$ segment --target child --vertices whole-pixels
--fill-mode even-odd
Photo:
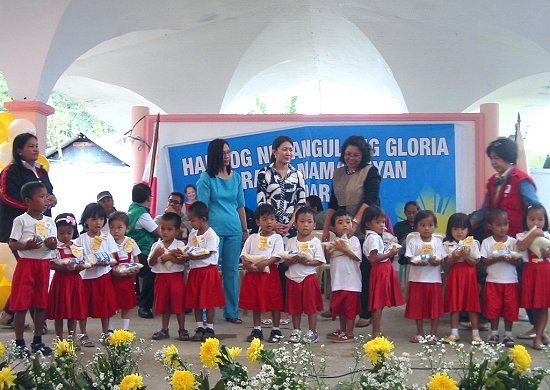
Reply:
[[[320,340],[317,331],[317,312],[323,310],[323,303],[319,283],[316,274],[318,266],[326,262],[324,254],[320,240],[312,235],[315,226],[314,211],[308,207],[301,207],[296,213],[296,227],[298,231],[297,237],[290,238],[286,245],[286,250],[305,252],[311,254],[312,260],[298,255],[284,262],[289,267],[285,274],[287,278],[286,295],[286,310],[292,317],[293,330],[289,341],[300,342],[303,336],[300,327],[302,312],[308,315],[309,332],[305,335],[304,342],[316,343]]]
[[[532,252],[529,248],[536,237],[544,237],[550,240],[550,235],[548,231],[549,224],[547,213],[543,205],[536,203],[528,206],[524,215],[524,228],[526,232],[517,234],[517,250],[524,251],[523,258],[524,266],[522,278],[521,305],[525,308],[532,308],[534,316],[535,330],[536,335],[532,345],[534,349],[541,349],[541,344],[548,345],[550,342],[550,338],[545,331],[548,319],[548,307],[550,307],[550,252],[548,248],[542,249],[540,258]],[[530,234],[526,233],[534,228],[535,230]]]
[[[398,248],[394,246],[390,249],[385,250],[383,241],[381,236],[384,231],[386,216],[382,209],[376,206],[372,205],[365,210],[362,220],[362,226],[366,227],[365,240],[363,246],[363,252],[372,265],[370,277],[369,292],[369,308],[372,312],[372,337],[382,336],[381,327],[381,323],[382,311],[384,307],[400,306],[404,304],[403,297],[400,288],[397,273],[393,267],[392,262],[395,255],[399,252]]]
[[[407,240],[405,257],[409,258],[411,266],[409,273],[409,284],[405,317],[416,321],[417,333],[408,340],[413,343],[418,343],[424,334],[423,319],[427,318],[431,320],[430,334],[436,337],[439,317],[443,314],[442,284],[440,266],[443,255],[443,247],[441,239],[433,235],[437,224],[437,218],[431,210],[422,210],[415,216],[414,227],[419,234]]]
[[[88,317],[101,319],[102,331],[104,335],[108,333],[109,318],[115,314],[117,304],[112,281],[110,261],[114,259],[114,255],[119,249],[110,233],[102,234],[102,229],[106,222],[106,216],[104,208],[99,203],[90,203],[85,208],[81,217],[81,225],[86,229],[86,233],[82,234],[75,240],[74,244],[83,249],[84,257],[88,259],[109,260],[96,262],[91,268],[81,271],[83,282],[83,295]],[[80,343],[85,347],[93,347],[94,345],[87,334],[87,319],[79,321],[81,335]]]
[[[169,324],[171,313],[175,314],[179,325],[178,335],[177,339],[183,341],[189,340],[189,334],[185,327],[184,307],[185,297],[184,264],[186,259],[176,258],[175,252],[178,248],[183,247],[185,244],[175,238],[179,233],[181,226],[181,217],[177,214],[169,212],[162,215],[160,222],[160,229],[161,239],[154,243],[148,258],[148,262],[151,268],[152,272],[156,274],[154,288],[154,305],[155,315],[162,314],[162,326],[161,330],[154,333],[152,337],[153,340],[160,340],[169,338]]]
[[[472,342],[480,343],[481,339],[479,335],[479,314],[481,310],[479,296],[479,291],[476,265],[479,260],[479,243],[472,238],[467,239],[471,234],[470,230],[469,217],[463,213],[455,213],[449,218],[446,231],[446,236],[443,244],[445,256],[444,263],[450,268],[446,282],[444,304],[445,311],[451,313],[451,334],[443,340],[447,343],[460,341],[458,330],[460,311],[467,311],[472,325]],[[466,239],[466,243],[462,243],[459,247],[459,242]]]
[[[76,321],[85,319],[87,313],[82,293],[83,283],[80,272],[86,268],[81,264],[70,264],[62,265],[52,260],[51,265],[51,269],[55,270],[49,291],[48,298],[47,318],[54,321],[56,334],[59,339],[63,339],[63,320],[67,319],[68,336],[72,341],[76,333]],[[57,231],[57,255],[59,259],[74,259],[79,255],[81,250],[72,246],[72,240],[78,237],[76,220],[73,214],[69,213],[64,213],[57,216],[55,220]]]
[[[483,240],[481,248],[482,264],[487,266],[487,276],[484,291],[484,316],[490,320],[491,326],[491,335],[488,340],[489,343],[495,344],[499,343],[498,325],[500,316],[504,317],[505,329],[505,335],[502,343],[509,347],[514,345],[512,331],[513,321],[518,321],[519,301],[519,291],[516,265],[520,262],[508,254],[494,255],[494,252],[499,250],[510,251],[515,250],[516,240],[506,234],[509,228],[507,211],[497,208],[493,208],[487,214],[487,226],[493,235]]]
[[[326,250],[326,258],[330,260],[331,265],[330,270],[332,291],[331,296],[331,315],[334,321],[339,315],[340,325],[339,329],[328,334],[327,338],[335,342],[351,342],[354,338],[354,320],[361,311],[360,295],[362,286],[360,269],[361,257],[361,246],[358,238],[352,235],[352,215],[340,208],[331,216],[331,225],[338,239],[334,241]]]
[[[274,232],[276,223],[274,206],[267,204],[260,204],[255,211],[256,222],[260,228],[259,232],[249,236],[245,243],[241,253],[241,258],[246,271],[242,284],[239,300],[239,308],[252,311],[254,328],[246,341],[252,341],[255,337],[263,341],[263,333],[261,327],[261,313],[272,311],[273,327],[268,340],[271,344],[283,338],[280,329],[280,313],[283,308],[283,300],[282,289],[276,262],[280,261],[280,253],[284,251],[284,246],[282,237]],[[254,264],[246,258],[250,255],[262,255],[266,258]]]
[[[217,267],[218,260],[219,238],[212,228],[208,225],[208,207],[204,202],[197,201],[188,206],[188,216],[191,224],[194,229],[189,236],[189,246],[203,248],[208,254],[184,253],[180,251],[179,255],[190,260],[190,269],[188,277],[187,293],[185,301],[185,307],[194,309],[195,318],[197,327],[191,341],[204,341],[208,338],[215,338],[214,323],[214,307],[225,307],[225,301],[221,277]],[[206,329],[203,320],[203,310],[206,310]]]
[[[17,354],[22,357],[29,356],[30,352],[26,346],[24,338],[25,319],[28,308],[34,308],[34,335],[31,349],[33,353],[40,351],[45,356],[51,355],[52,349],[42,342],[42,333],[45,317],[45,311],[48,301],[48,287],[50,268],[50,262],[56,256],[53,250],[57,248],[56,237],[57,233],[55,225],[51,217],[44,216],[43,212],[47,209],[47,200],[48,194],[45,185],[41,182],[34,181],[24,184],[21,190],[21,197],[27,207],[27,212],[15,218],[10,236],[9,247],[17,256],[17,264],[13,276],[10,309],[15,312],[14,323]]]
[[[110,215],[108,220],[109,230],[118,248],[115,254],[115,259],[118,264],[139,262],[138,256],[141,252],[138,246],[134,240],[126,236],[129,226],[129,219],[127,213],[116,211]],[[139,269],[134,267],[134,272],[127,273],[123,275],[117,272],[117,268],[114,268],[112,278],[115,295],[117,303],[117,310],[121,310],[122,326],[122,330],[129,330],[130,318],[129,314],[130,310],[136,307],[136,292],[134,283],[135,279],[135,275]],[[114,329],[113,324],[113,316],[109,320],[109,330]]]

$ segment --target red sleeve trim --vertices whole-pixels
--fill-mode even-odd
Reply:
[[[22,202],[16,199],[9,196],[7,192],[7,178],[9,170],[12,166],[12,164],[7,165],[4,170],[3,173],[2,171],[0,186],[1,191],[0,192],[2,201],[9,206],[24,210],[28,207]]]

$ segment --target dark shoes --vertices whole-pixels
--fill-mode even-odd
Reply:
[[[204,335],[205,329],[201,327],[198,327],[197,329],[196,327],[195,334],[191,337],[191,341],[203,341],[203,337]]]
[[[49,356],[52,354],[53,350],[49,347],[43,343],[42,342],[40,343],[35,343],[31,344],[31,349],[32,353],[34,353],[41,352],[43,356]]]
[[[268,342],[271,343],[276,343],[282,340],[283,336],[280,330],[272,330],[269,337]]]
[[[263,341],[263,334],[262,330],[258,329],[252,329],[252,330],[251,334],[247,337],[246,341],[249,342],[253,341],[256,337],[257,338],[261,341]]]
[[[207,338],[215,338],[216,336],[214,330],[215,329],[209,328],[205,328],[203,332],[203,336],[202,341],[206,341]]]
[[[153,340],[161,340],[170,338],[168,329],[161,329],[153,334],[152,337]]]
[[[151,319],[154,318],[154,315],[151,309],[141,307],[138,309],[138,313],[139,317],[147,319]]]

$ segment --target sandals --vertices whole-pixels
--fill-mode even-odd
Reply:
[[[363,328],[369,326],[371,323],[371,319],[360,318],[357,322],[356,321],[355,327],[359,328]]]
[[[326,335],[327,339],[331,340],[335,340],[339,338],[340,336],[345,335],[345,333],[338,329],[338,330],[331,332]]]
[[[342,334],[337,338],[332,340],[333,342],[338,343],[346,343],[353,342],[355,338],[353,335]]]
[[[189,341],[190,339],[190,337],[188,331],[185,329],[179,329],[178,332],[178,337],[175,339],[182,341]]]
[[[81,336],[79,341],[81,346],[84,347],[90,348],[95,346],[91,339],[88,337],[89,336],[85,334]]]
[[[239,318],[227,317],[224,319],[228,322],[235,324],[242,324],[242,320]]]
[[[155,340],[161,340],[170,338],[168,329],[161,329],[161,330],[156,332],[152,335],[152,339]]]
[[[290,324],[290,320],[288,319],[281,319],[280,321],[280,325],[288,325]]]
[[[261,322],[262,325],[267,326],[271,326],[273,322],[272,319],[262,319]]]
[[[409,342],[412,343],[420,343],[421,339],[425,336],[423,335],[417,335],[419,334],[412,336],[409,338]]]

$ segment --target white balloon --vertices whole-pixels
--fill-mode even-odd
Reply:
[[[13,147],[11,142],[5,142],[1,144],[0,145],[0,165],[4,165],[5,166],[9,164],[12,160],[13,159],[12,152],[12,147]]]
[[[17,135],[25,133],[30,133],[36,136],[36,128],[34,124],[30,120],[22,118],[18,118],[20,119],[15,119],[9,124],[8,129],[8,141],[12,142]]]

